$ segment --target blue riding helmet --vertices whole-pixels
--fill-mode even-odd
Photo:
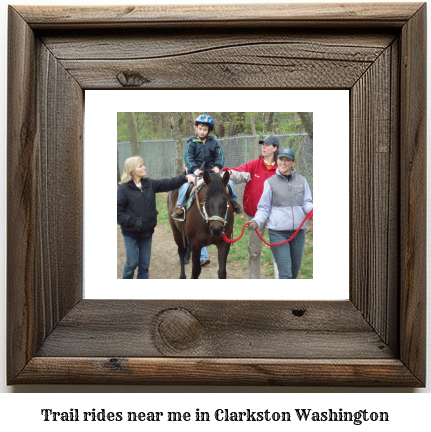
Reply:
[[[209,127],[210,132],[214,127],[215,125],[214,121],[211,116],[210,116],[206,114],[201,114],[196,118],[195,123],[196,126],[200,123],[210,126]]]

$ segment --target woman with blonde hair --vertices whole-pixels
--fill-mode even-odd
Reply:
[[[157,180],[146,177],[146,169],[140,156],[134,156],[127,159],[124,164],[124,168],[120,184],[117,189],[117,222],[122,230],[127,258],[122,277],[124,279],[133,279],[135,269],[138,268],[137,279],[148,279],[152,241],[152,237],[157,221],[157,214],[155,194],[159,192],[166,192],[177,189],[186,182],[193,182],[193,176],[184,173],[177,177]]]

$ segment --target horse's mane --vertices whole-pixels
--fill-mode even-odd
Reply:
[[[223,184],[222,177],[218,174],[210,174],[211,181],[207,186],[205,194],[205,197],[208,198],[213,195],[217,193],[222,194],[226,199],[228,196],[224,182]]]

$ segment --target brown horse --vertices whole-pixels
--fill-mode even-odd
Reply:
[[[222,177],[218,174],[211,174],[205,171],[203,177],[205,182],[198,194],[199,203],[194,203],[188,211],[185,222],[178,221],[170,218],[170,222],[180,258],[181,266],[180,279],[186,278],[184,264],[187,244],[189,245],[192,256],[192,278],[197,279],[201,273],[200,256],[202,247],[212,244],[217,245],[219,266],[218,275],[219,279],[225,279],[227,274],[226,269],[226,261],[230,248],[230,244],[224,241],[222,237],[223,231],[229,239],[233,230],[233,206],[226,189],[229,179],[229,174],[227,170]],[[170,192],[168,198],[168,209],[170,215],[175,211],[178,194],[178,190]]]

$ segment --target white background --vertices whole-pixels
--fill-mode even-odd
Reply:
[[[119,424],[105,423],[91,424],[45,423],[40,421],[40,409],[51,408],[58,410],[67,410],[71,408],[142,411],[155,410],[163,411],[173,409],[192,412],[197,408],[208,411],[213,408],[228,408],[235,410],[250,408],[280,410],[292,410],[299,405],[317,410],[342,408],[346,410],[367,409],[375,411],[389,411],[391,416],[390,423],[372,423],[359,426],[362,430],[394,430],[399,427],[410,428],[418,426],[421,431],[429,422],[429,408],[431,404],[431,373],[428,367],[428,385],[427,389],[377,388],[294,388],[252,387],[240,388],[231,386],[214,388],[208,387],[100,386],[56,385],[39,385],[6,387],[5,379],[5,265],[3,258],[0,271],[2,278],[0,304],[2,310],[0,356],[1,371],[0,377],[0,424],[3,430],[26,428],[33,430],[51,430],[55,431],[79,427],[94,430],[118,429]],[[0,125],[2,132],[1,144],[5,150],[6,98],[6,65],[7,3],[1,2],[1,80],[4,85],[0,85],[1,100],[5,102],[0,105]],[[342,431],[355,426],[342,423],[313,423],[298,425],[294,423],[289,424],[233,423],[223,423],[222,427],[236,427],[279,429],[285,431],[291,426],[294,431],[310,430],[323,431],[336,429]],[[15,0],[12,4],[52,4],[59,5],[120,4],[120,0],[50,1]],[[167,430],[166,424],[121,424],[121,431],[148,429]],[[176,430],[196,428],[203,429],[200,423],[174,424]],[[142,1],[134,0],[135,4],[168,4],[174,1]],[[0,203],[2,216],[5,211],[5,190],[1,189]],[[428,322],[428,366],[430,362],[430,340],[431,328]],[[5,227],[3,222],[0,232],[0,240],[5,246]],[[264,3],[251,0],[243,1],[231,0],[227,3]],[[195,0],[181,0],[185,4],[202,4],[203,2]],[[220,428],[219,422],[211,422],[206,428]],[[5,173],[5,160],[1,159],[0,166]],[[224,3],[217,0],[213,0],[209,3]],[[428,311],[431,310],[430,301],[428,297]],[[273,0],[272,3],[284,3]]]
[[[182,90],[145,91],[145,99],[140,91],[94,91],[86,91],[84,160],[85,170],[85,222],[85,298],[188,299],[265,299],[317,300],[347,299],[349,295],[349,95],[348,90],[330,91],[247,90],[204,91]],[[156,111],[204,112],[219,111],[254,111],[313,112],[313,172],[314,183],[313,200],[315,213],[313,220],[313,280],[271,280],[264,283],[258,280],[248,281],[246,286],[233,280],[206,280],[204,290],[200,280],[190,280],[191,266],[186,266],[187,280],[176,280],[174,286],[171,280],[159,280],[154,290],[154,281],[130,280],[117,280],[116,188],[93,186],[100,184],[100,169],[92,161],[100,160],[100,142],[104,145],[104,165],[114,172],[116,165],[117,112],[130,111],[135,112]],[[166,271],[177,272],[178,277],[181,269],[177,266]],[[100,218],[100,208],[104,209],[105,217]],[[242,238],[242,246],[247,249],[247,242]],[[103,272],[95,262],[103,263]],[[176,246],[171,252],[176,256]],[[153,242],[153,248],[157,248],[157,243]]]

